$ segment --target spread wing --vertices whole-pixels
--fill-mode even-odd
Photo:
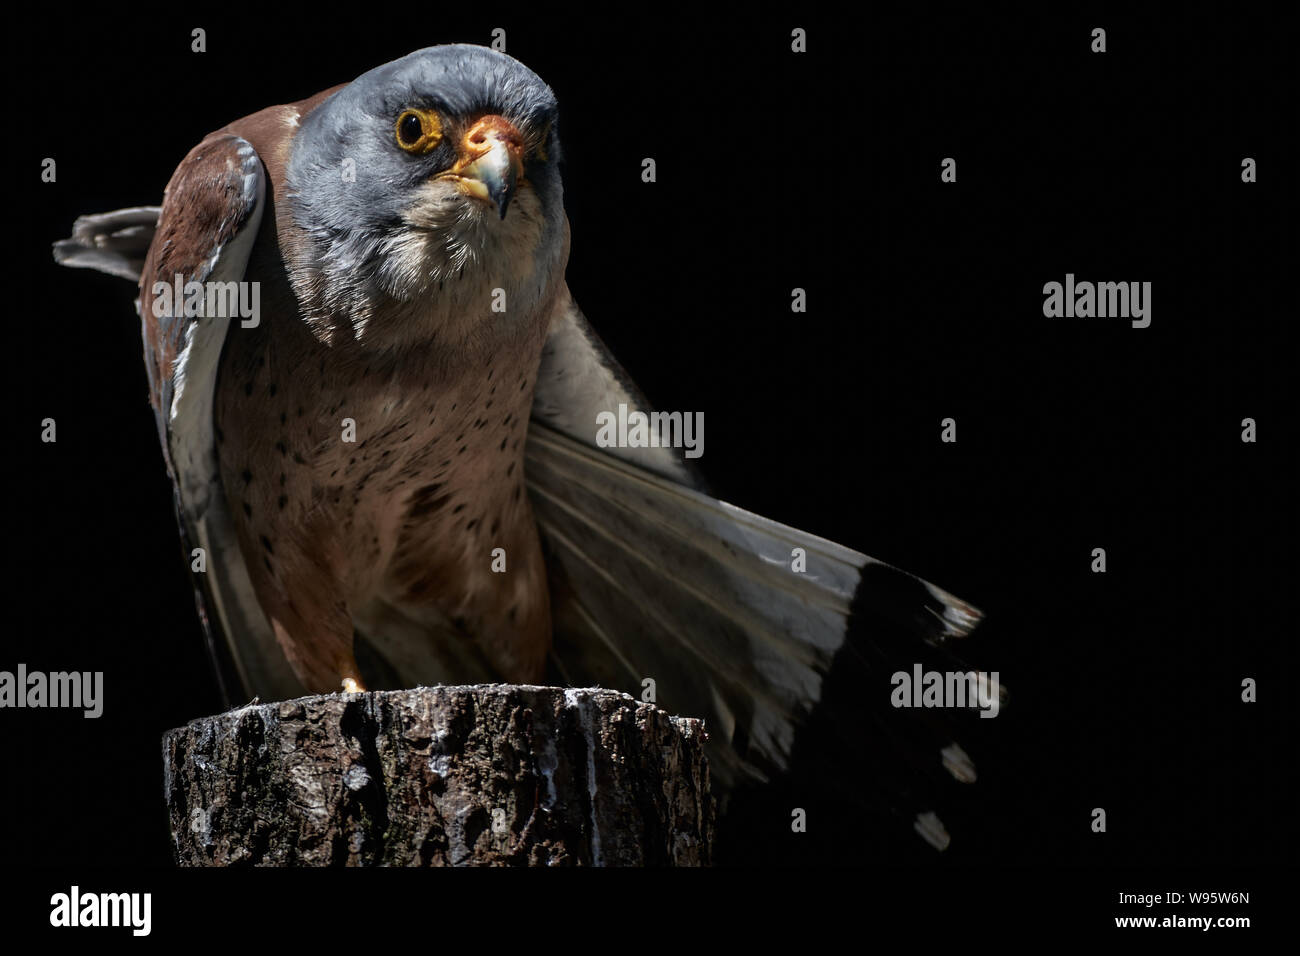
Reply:
[[[651,410],[566,293],[560,300],[540,369],[527,448],[526,474],[553,581],[554,665],[567,683],[605,685],[640,696],[646,679],[654,679],[658,703],[670,712],[706,718],[714,777],[725,789],[789,769],[797,731],[825,701],[826,680],[834,669],[870,672],[876,681],[940,651],[949,638],[965,637],[981,618],[979,612],[946,591],[852,550],[712,498],[688,468],[679,448],[604,449],[596,447],[596,415],[626,403],[630,409]],[[944,726],[897,726],[897,711],[890,714],[886,694],[879,727],[857,712],[844,715],[845,736],[870,739],[872,748],[892,739],[942,781],[973,781],[974,765]],[[925,799],[909,791],[905,817],[930,842],[942,849],[948,837]],[[794,571],[796,554],[803,554],[804,570]]]
[[[193,570],[195,549],[202,549],[205,569],[193,574],[197,603],[228,703],[240,703],[234,681],[269,692],[282,687],[291,696],[297,686],[252,591],[220,481],[213,422],[213,399],[222,347],[234,319],[219,315],[196,315],[185,284],[242,282],[262,218],[266,192],[263,164],[249,142],[230,133],[214,133],[192,150],[171,178],[140,276],[140,313],[151,400],[168,469],[174,483],[183,547]]]

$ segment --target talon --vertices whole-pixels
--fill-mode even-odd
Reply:
[[[343,693],[357,693],[364,692],[364,688],[360,682],[356,679],[351,677],[344,677],[342,683]]]

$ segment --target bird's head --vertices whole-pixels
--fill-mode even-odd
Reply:
[[[376,308],[376,297],[406,302],[422,299],[449,282],[490,281],[527,289],[562,265],[565,243],[555,96],[540,78],[516,59],[480,46],[447,45],[420,50],[364,74],[303,117],[293,138],[287,171],[287,192],[295,223],[309,236],[310,264],[332,309],[356,312]]]

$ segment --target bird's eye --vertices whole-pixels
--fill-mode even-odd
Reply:
[[[399,124],[399,137],[404,144],[413,145],[423,134],[422,125],[418,116],[413,113],[407,113],[402,118]]]
[[[416,154],[427,153],[437,145],[441,138],[441,124],[436,113],[430,110],[405,110],[398,116],[395,133],[398,144],[405,151]]]

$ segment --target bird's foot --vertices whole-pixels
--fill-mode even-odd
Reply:
[[[365,689],[358,679],[351,677],[344,677],[342,681],[342,693],[357,693],[364,692]]]

